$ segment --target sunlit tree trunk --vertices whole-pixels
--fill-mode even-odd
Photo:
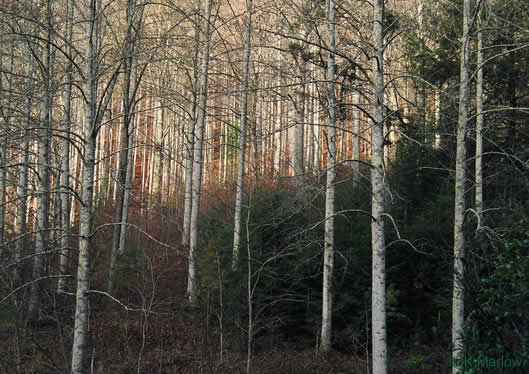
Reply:
[[[466,153],[465,143],[467,132],[468,117],[470,94],[470,35],[471,13],[471,0],[464,0],[463,25],[463,32],[461,41],[460,64],[460,83],[456,154],[454,223],[454,258],[453,281],[452,314],[452,338],[453,360],[457,360],[462,357],[464,346],[463,334],[464,324],[464,275],[465,237],[463,228],[464,224],[465,206]],[[462,373],[462,367],[454,365],[452,370],[453,374]]]
[[[193,169],[194,162],[193,161],[195,141],[195,130],[197,119],[198,96],[199,74],[198,64],[199,58],[200,32],[200,20],[195,17],[195,41],[192,90],[192,100],[191,115],[187,122],[186,129],[186,150],[185,173],[184,202],[182,245],[185,246],[189,246],[190,228],[191,221],[192,199]],[[201,8],[198,4],[197,9]]]
[[[375,0],[373,37],[374,41],[373,72],[373,105],[374,109],[371,140],[372,147],[371,158],[372,214],[371,230],[372,252],[372,346],[373,374],[387,374],[387,342],[386,319],[386,285],[384,221],[385,180],[384,149],[383,143],[384,135],[384,61],[383,53],[384,49],[383,26],[384,0]]]
[[[327,136],[328,147],[327,160],[327,168],[325,220],[324,249],[323,281],[322,306],[321,351],[331,351],[332,321],[332,285],[334,261],[334,218],[336,165],[336,107],[335,84],[335,25],[336,21],[334,0],[328,0],[327,4],[328,10],[329,47],[327,72],[328,100],[328,110],[329,118]]]
[[[247,117],[248,113],[248,96],[249,74],[249,64],[251,48],[252,18],[252,10],[253,0],[248,0],[247,7],[247,23],[243,69],[243,78],[241,94],[240,134],[239,139],[240,147],[238,161],[238,168],[236,186],[234,221],[234,236],[232,256],[232,267],[234,270],[238,268],[239,260],[239,248],[241,236],[241,214],[244,186],[244,172],[246,148]]]
[[[204,46],[202,57],[202,68],[200,80],[200,92],[199,96],[197,121],[195,131],[195,142],[193,160],[192,191],[192,200],[190,230],[189,263],[187,293],[190,302],[195,303],[197,295],[195,252],[198,242],[198,224],[202,183],[203,153],[203,138],[207,112],[206,108],[207,102],[208,78],[211,30],[210,20],[211,10],[213,0],[205,0],[205,20],[206,24]]]

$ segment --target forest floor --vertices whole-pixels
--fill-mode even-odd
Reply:
[[[130,233],[129,238],[129,252],[134,253],[135,262],[122,258],[121,278],[117,279],[115,297],[121,304],[113,301],[104,294],[94,293],[91,297],[90,334],[88,365],[90,374],[111,374],[246,373],[247,359],[244,327],[237,336],[221,336],[214,314],[205,306],[190,308],[185,297],[187,278],[187,262],[186,257],[161,243],[177,243],[177,235],[170,229],[177,224],[166,219],[171,215],[160,215],[135,223],[161,241],[157,244],[137,233]],[[68,373],[73,332],[74,299],[72,286],[70,295],[58,295],[50,291],[53,287],[48,283],[47,292],[43,292],[43,319],[38,323],[25,327],[21,322],[9,323],[9,312],[0,325],[0,374],[35,374]],[[270,334],[255,338],[251,373],[335,373],[352,374],[369,373],[367,354],[337,352],[319,353],[315,348],[316,342],[290,340],[286,342]],[[426,356],[412,352],[398,351],[391,353],[390,370],[391,374],[436,373],[449,373],[441,357],[432,351]],[[92,264],[92,290],[105,290],[111,230],[100,231],[93,242]],[[99,212],[98,221],[111,222],[112,209],[108,208]],[[134,216],[143,216],[139,210]],[[18,300],[25,300],[24,294]]]

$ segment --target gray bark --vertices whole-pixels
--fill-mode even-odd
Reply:
[[[72,100],[73,72],[72,73],[73,65],[70,61],[67,69],[67,82],[64,101],[65,101],[65,121],[63,139],[61,153],[61,163],[60,186],[61,192],[60,196],[61,202],[61,223],[62,233],[60,241],[61,247],[59,258],[59,274],[66,275],[67,271],[70,248],[70,153],[70,133],[72,122],[72,115],[71,111],[72,107]],[[74,8],[71,1],[67,1],[67,41],[66,52],[68,56],[72,56],[72,41]],[[66,278],[59,278],[57,286],[57,292],[65,292],[65,286]]]
[[[334,230],[335,196],[336,160],[336,107],[335,84],[335,25],[336,21],[334,0],[328,0],[328,26],[330,39],[329,46],[327,75],[328,97],[328,105],[329,123],[327,140],[328,144],[327,167],[325,222],[324,247],[323,282],[322,303],[321,351],[331,351],[332,321],[332,285],[334,262]]]
[[[195,45],[194,56],[192,104],[191,111],[191,117],[187,123],[186,140],[186,153],[185,176],[184,205],[182,245],[188,247],[189,245],[192,202],[192,188],[193,162],[193,153],[195,142],[195,130],[197,119],[197,108],[198,102],[197,93],[199,81],[199,72],[198,68],[200,33],[200,24],[198,19],[196,19],[195,38]]]
[[[305,171],[304,144],[305,109],[306,72],[306,62],[303,56],[300,65],[301,80],[297,95],[298,96],[297,103],[295,103],[296,117],[294,130],[293,151],[293,172],[295,177],[302,177]]]
[[[460,83],[456,154],[455,198],[454,215],[454,258],[452,312],[452,355],[454,360],[460,359],[464,348],[463,334],[464,322],[464,270],[465,242],[464,229],[465,201],[466,155],[465,143],[467,132],[469,104],[470,98],[470,35],[471,13],[471,0],[464,0],[463,27],[463,33],[461,42],[460,63]],[[451,373],[462,373],[462,368],[454,365]]]
[[[384,0],[375,0],[373,37],[374,37],[373,78],[373,105],[374,109],[371,141],[372,145],[371,162],[372,208],[372,221],[371,225],[372,247],[372,346],[373,374],[387,374],[387,342],[386,319],[386,286],[384,218],[385,193],[384,188],[385,182],[384,149],[383,143],[384,137],[384,64],[383,49],[384,51],[383,26]]]
[[[353,173],[353,177],[356,182],[358,182],[360,178],[360,142],[360,111],[359,107],[360,103],[360,93],[356,90],[353,95],[353,107],[352,112],[353,126],[352,130],[353,134],[352,145]],[[358,73],[358,68],[356,68],[354,72]]]
[[[97,49],[101,31],[98,26],[98,6],[96,1],[92,1],[89,6],[86,30],[86,36],[87,42],[85,54],[86,71],[85,76],[86,81],[85,88],[85,125],[83,133],[84,147],[84,153],[82,159],[81,197],[79,223],[79,253],[77,273],[77,280],[76,303],[74,325],[74,333],[71,370],[71,374],[86,374],[85,363],[88,352],[88,335],[89,301],[88,293],[90,286],[90,241],[92,234],[93,204],[94,192],[94,176],[97,133],[105,111],[110,101],[117,79],[117,70],[113,75],[106,90],[106,96],[98,108],[99,101],[97,92],[98,80],[98,68],[100,56]]]
[[[253,0],[248,0],[248,7],[247,11],[248,17],[246,33],[244,57],[243,70],[243,77],[241,97],[240,133],[239,139],[240,147],[238,158],[238,169],[236,185],[235,210],[234,215],[234,236],[232,256],[232,269],[237,269],[239,262],[239,247],[241,235],[241,212],[244,187],[244,176],[246,148],[247,117],[248,111],[248,97],[249,75],[249,65],[251,49],[252,17],[252,10]]]
[[[483,165],[482,165],[484,121],[483,106],[484,101],[483,94],[484,76],[483,65],[484,61],[483,50],[483,34],[482,11],[484,4],[482,3],[479,10],[478,17],[477,48],[477,64],[478,68],[476,80],[476,126],[475,163],[475,206],[480,226],[483,225],[482,219],[484,206],[483,197]]]
[[[192,191],[192,200],[190,230],[189,263],[187,292],[190,303],[195,303],[197,296],[197,286],[195,257],[195,253],[198,242],[198,224],[200,204],[200,199],[202,179],[203,142],[205,122],[207,113],[206,111],[207,99],[210,44],[211,32],[210,17],[212,4],[213,0],[205,0],[205,19],[206,25],[201,76],[200,93],[199,97],[197,122],[195,130],[195,142],[193,160]]]
[[[5,98],[5,104],[0,106],[0,112],[3,119],[3,132],[0,136],[0,257],[3,257],[6,252],[6,248],[4,248],[5,220],[5,209],[7,182],[7,169],[8,147],[8,142],[11,111],[9,108],[11,95],[10,93],[12,89],[10,81],[8,83],[8,87],[4,87],[3,77],[4,75],[3,61],[4,57],[2,52],[0,49],[0,91]],[[11,49],[11,65],[8,69],[8,71],[12,71],[13,65],[13,43]]]
[[[129,192],[130,188],[133,161],[132,156],[133,139],[136,98],[137,91],[139,84],[137,80],[136,54],[137,40],[143,17],[143,10],[137,11],[136,0],[128,0],[127,5],[126,18],[127,24],[125,57],[123,65],[124,75],[122,98],[123,117],[119,143],[120,148],[119,159],[118,178],[116,192],[116,202],[114,220],[110,266],[107,290],[110,294],[113,292],[115,267],[118,256],[123,253],[125,245],[126,228],[128,217]]]
[[[14,276],[15,285],[19,285],[22,267],[21,260],[23,255],[25,240],[24,235],[26,231],[27,208],[28,194],[28,179],[29,167],[28,167],[30,151],[29,130],[31,127],[31,120],[32,102],[31,95],[28,95],[25,100],[26,130],[22,142],[20,158],[20,165],[17,184],[17,195],[18,201],[16,213],[16,224],[15,233],[16,241],[15,246],[14,259],[16,266]],[[33,64],[31,64],[29,77],[31,77],[33,72]]]
[[[95,158],[96,150],[96,133],[95,129],[97,96],[96,59],[94,50],[98,34],[94,35],[96,18],[96,2],[90,2],[86,35],[87,39],[86,58],[87,69],[86,74],[86,93],[84,135],[85,146],[82,161],[81,197],[79,223],[79,253],[77,275],[76,303],[74,325],[74,337],[72,351],[72,374],[85,374],[85,361],[88,349],[88,334],[89,300],[87,292],[90,287],[90,244],[94,179]]]
[[[44,259],[43,255],[49,234],[50,182],[50,150],[51,136],[52,106],[52,94],[51,79],[52,75],[51,52],[51,22],[52,12],[51,3],[49,0],[47,3],[46,43],[43,49],[43,65],[41,69],[43,81],[43,96],[41,97],[40,120],[40,125],[42,129],[39,133],[38,160],[38,183],[36,201],[36,222],[35,227],[36,235],[32,271],[32,276],[34,280],[41,278],[43,269]],[[41,282],[35,281],[31,286],[28,304],[28,320],[37,320],[39,312],[40,304]]]

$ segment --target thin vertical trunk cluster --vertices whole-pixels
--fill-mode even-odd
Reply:
[[[0,113],[3,119],[3,134],[0,134],[0,256],[4,257],[6,249],[4,239],[5,241],[6,207],[5,209],[8,177],[7,169],[8,165],[7,162],[9,149],[8,146],[9,131],[12,114],[12,110],[6,105],[0,105]],[[7,87],[4,87],[4,81],[3,76],[0,76],[0,89],[4,97],[3,100],[5,100],[8,105],[12,98],[12,79],[8,80]],[[10,45],[9,64],[8,71],[13,71],[14,63],[14,41],[11,41]],[[0,71],[3,75],[4,71],[3,66],[3,54],[0,50]]]
[[[50,184],[50,156],[51,136],[52,114],[52,89],[51,85],[52,71],[52,58],[51,45],[52,41],[51,28],[52,10],[51,1],[48,1],[46,12],[46,34],[43,52],[41,70],[42,79],[43,84],[40,111],[40,124],[41,128],[39,136],[38,161],[38,186],[36,200],[36,220],[35,229],[36,233],[35,246],[32,269],[32,277],[34,281],[31,286],[28,304],[28,320],[37,320],[39,316],[40,300],[40,288],[42,282],[38,281],[42,275],[44,263],[44,254],[46,247],[49,234]]]
[[[14,259],[15,264],[14,281],[15,285],[19,285],[21,278],[22,266],[21,261],[24,249],[26,227],[28,194],[28,179],[29,169],[28,165],[30,156],[30,139],[29,130],[31,127],[31,123],[32,99],[30,94],[25,98],[25,106],[24,110],[25,120],[25,132],[23,136],[21,148],[21,153],[19,157],[20,167],[17,182],[17,197],[19,201],[16,210],[15,244]],[[33,74],[33,64],[31,64],[28,75],[30,78]]]
[[[198,108],[198,99],[199,71],[198,67],[200,48],[200,21],[197,16],[195,19],[195,45],[193,61],[193,71],[192,94],[190,117],[186,125],[186,146],[185,175],[184,198],[184,212],[183,217],[182,246],[189,247],[191,221],[192,199],[193,168],[194,162],[193,163],[195,140],[195,132],[197,120]],[[196,8],[200,9],[199,3]]]
[[[373,374],[387,374],[387,342],[386,319],[386,263],[384,227],[385,174],[384,155],[384,72],[384,45],[383,28],[384,0],[375,0],[373,37],[374,41],[373,74],[373,104],[374,108],[371,141],[372,150],[371,155],[372,220],[371,227],[372,257],[372,348]]]
[[[452,338],[453,360],[459,360],[463,352],[464,344],[463,338],[464,320],[464,298],[465,294],[464,279],[465,236],[464,231],[465,201],[465,181],[467,172],[466,159],[466,142],[470,96],[470,54],[471,0],[464,0],[463,25],[463,32],[461,41],[460,62],[460,81],[459,104],[457,133],[455,177],[454,226],[454,258],[453,281],[452,314]],[[462,368],[454,364],[452,371],[455,374],[462,373]]]
[[[335,203],[336,155],[336,127],[337,123],[335,85],[335,27],[336,21],[334,0],[327,0],[328,16],[329,46],[327,74],[328,109],[329,119],[327,134],[328,150],[327,155],[325,221],[324,246],[323,280],[322,303],[322,315],[321,344],[320,349],[323,351],[331,351],[332,323],[332,287],[334,260],[334,225]]]
[[[67,69],[67,81],[64,99],[65,113],[63,140],[61,146],[61,172],[60,177],[61,225],[61,237],[60,244],[61,246],[59,258],[59,274],[64,276],[67,272],[70,242],[70,151],[70,144],[72,120],[72,98],[73,76],[73,63],[69,61]],[[72,56],[72,45],[73,23],[74,8],[72,2],[67,0],[67,23],[66,52],[68,56]],[[61,293],[65,291],[65,278],[63,277],[58,279],[57,292]]]
[[[118,175],[116,190],[114,221],[111,252],[107,290],[111,294],[113,290],[116,263],[119,256],[123,254],[125,245],[127,228],[129,195],[130,185],[132,178],[132,154],[134,134],[134,123],[137,91],[139,84],[137,77],[136,56],[138,34],[142,24],[143,11],[137,9],[136,0],[127,0],[126,19],[127,28],[123,64],[124,75],[122,93],[122,107],[123,113],[120,131],[119,146],[121,147],[119,152]]]
[[[192,186],[190,228],[189,259],[187,294],[189,299],[192,303],[196,302],[197,292],[195,252],[198,242],[198,224],[200,204],[200,199],[202,183],[203,153],[204,131],[207,113],[207,98],[210,51],[211,27],[210,20],[212,4],[213,0],[205,0],[205,18],[206,26],[204,40],[204,47],[202,55],[202,65],[200,81],[200,91],[197,111],[198,111],[197,121],[195,131],[195,139],[193,161]]]
[[[239,250],[241,235],[241,215],[244,185],[245,156],[246,152],[246,138],[248,110],[249,68],[251,48],[252,20],[252,11],[253,1],[249,0],[247,12],[248,16],[245,40],[244,58],[243,67],[243,79],[241,93],[241,102],[240,131],[239,142],[240,146],[238,158],[238,166],[236,186],[234,221],[234,235],[232,259],[232,267],[235,271],[238,267],[239,259]]]

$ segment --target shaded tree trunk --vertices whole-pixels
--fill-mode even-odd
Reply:
[[[80,204],[79,229],[79,253],[77,273],[77,285],[71,370],[72,374],[86,374],[85,363],[88,351],[89,301],[88,292],[90,288],[90,254],[91,250],[90,241],[92,232],[94,185],[94,177],[97,133],[105,111],[110,101],[117,79],[119,68],[115,71],[105,90],[104,100],[98,99],[97,88],[98,84],[100,56],[97,49],[101,35],[101,31],[98,25],[99,10],[97,1],[91,1],[88,10],[86,32],[87,44],[85,54],[86,69],[85,74],[85,121],[83,133],[84,147],[84,153],[82,159],[81,199]]]
[[[464,323],[464,275],[465,237],[464,232],[465,198],[466,160],[466,148],[465,143],[467,132],[468,117],[470,94],[470,35],[471,13],[471,0],[464,0],[463,27],[463,33],[461,41],[460,62],[460,83],[456,154],[454,222],[454,258],[453,281],[452,312],[452,338],[453,360],[459,360],[462,356],[464,345],[463,335]],[[457,374],[463,372],[461,367],[454,365],[451,373]]]
[[[59,258],[59,274],[64,275],[67,273],[68,261],[70,250],[70,153],[70,134],[72,122],[72,115],[71,111],[72,107],[73,65],[70,60],[67,70],[67,82],[64,101],[65,109],[65,122],[63,140],[61,147],[61,172],[60,176],[61,202],[61,238],[60,242],[61,248]],[[66,52],[68,56],[72,56],[72,40],[74,8],[72,2],[67,0],[67,23]],[[65,278],[59,278],[57,285],[57,292],[64,292],[66,283]]]
[[[484,206],[483,199],[483,168],[482,163],[483,155],[483,134],[484,128],[483,99],[484,74],[483,67],[484,60],[483,51],[483,20],[482,16],[484,3],[481,3],[478,13],[477,24],[478,28],[477,37],[477,64],[478,68],[476,80],[476,128],[475,135],[476,139],[475,150],[475,207],[479,222],[478,221],[479,226],[483,225],[482,219]]]
[[[43,95],[41,98],[40,121],[40,125],[42,129],[39,133],[38,168],[38,187],[36,199],[36,223],[35,228],[36,234],[34,255],[33,259],[32,276],[33,282],[31,286],[28,304],[28,313],[27,320],[33,321],[38,319],[40,304],[40,295],[42,282],[38,281],[42,274],[44,262],[44,253],[47,243],[49,226],[50,188],[50,153],[51,133],[52,111],[52,102],[51,79],[52,75],[51,52],[51,28],[52,10],[51,1],[48,0],[47,5],[46,35],[41,68],[41,72],[43,80]]]
[[[137,80],[136,53],[138,34],[141,27],[143,15],[143,7],[138,11],[135,0],[127,0],[127,15],[126,52],[129,53],[125,56],[123,64],[124,76],[122,96],[123,120],[120,134],[119,147],[120,145],[119,159],[118,178],[116,192],[116,201],[113,230],[111,256],[107,289],[110,294],[113,290],[116,262],[119,255],[123,254],[126,239],[121,237],[126,234],[126,228],[128,216],[128,196],[130,187],[132,168],[132,158],[131,154],[133,145],[131,138],[134,131],[134,113],[136,105],[136,96],[139,83]]]

